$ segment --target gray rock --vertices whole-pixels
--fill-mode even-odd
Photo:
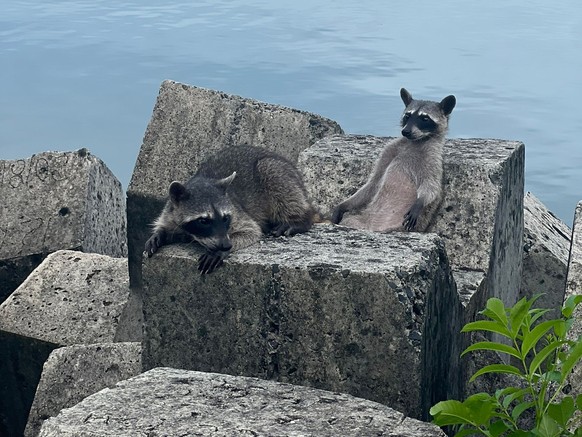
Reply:
[[[288,239],[270,239],[233,254],[220,269],[209,275],[200,275],[197,269],[198,250],[192,246],[168,245],[153,257],[144,261],[144,316],[146,324],[143,361],[145,369],[164,366],[258,377],[343,392],[389,405],[413,417],[426,417],[429,407],[441,399],[457,396],[462,383],[458,365],[461,310],[441,239],[433,234],[380,234],[327,225],[318,225],[311,232]]]
[[[446,435],[438,427],[406,417],[401,413],[383,405],[348,395],[253,378],[162,368],[157,368],[120,383],[113,389],[106,389],[87,398],[75,407],[64,410],[56,417],[47,420],[41,429],[40,437],[95,436],[136,436],[163,435],[168,437],[189,435],[212,436],[348,436],[437,437]]]
[[[0,303],[6,299],[42,261],[47,254],[60,249],[71,249],[104,254],[119,257],[127,255],[125,197],[119,182],[101,160],[93,156],[85,148],[74,152],[59,153],[49,152],[34,155],[30,158],[10,161],[0,161],[0,196],[3,206],[0,210]]]
[[[576,207],[573,227],[572,240],[567,274],[566,289],[566,298],[573,295],[582,295],[582,201],[580,201]],[[576,395],[582,394],[582,364],[578,362],[569,378],[569,382],[571,387],[571,394]],[[577,307],[573,316],[575,320],[568,337],[573,340],[582,338],[582,304]]]
[[[488,292],[493,296],[500,297],[508,306],[517,301],[521,277],[523,225],[524,147],[520,142],[496,140],[473,139],[447,140],[444,150],[444,200],[429,231],[437,233],[444,238],[452,269],[482,271],[486,273]],[[392,138],[351,135],[333,135],[318,142],[301,154],[298,163],[303,173],[309,193],[325,214],[337,204],[354,193],[366,180],[379,153]]]
[[[528,192],[524,198],[524,238],[523,271],[519,297],[530,297],[539,293],[544,293],[535,304],[536,307],[553,309],[547,316],[553,318],[559,317],[559,311],[564,299],[569,251],[571,244],[571,229],[554,215],[532,194]]]
[[[127,259],[65,250],[51,253],[11,295],[0,307],[0,379],[3,383],[0,387],[0,434],[13,435],[22,434],[44,363],[51,351],[57,347],[78,344],[113,342],[116,336],[120,316],[129,295],[129,281],[127,269]]]
[[[47,418],[56,416],[62,409],[72,407],[88,396],[108,387],[112,387],[118,382],[134,376],[141,372],[141,345],[137,343],[103,343],[87,345],[77,345],[60,348],[53,351],[44,365],[42,374],[30,412],[24,435],[28,437],[33,437],[38,435],[42,424]]]

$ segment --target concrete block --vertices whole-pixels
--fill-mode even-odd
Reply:
[[[61,346],[115,341],[120,317],[129,293],[129,281],[127,269],[127,259],[64,250],[51,253],[11,295],[0,307],[0,380],[6,383],[0,386],[0,420],[8,428],[7,435],[18,435],[22,434],[42,369],[42,365],[52,350]]]
[[[536,303],[536,307],[553,309],[548,315],[551,319],[559,317],[565,293],[567,268],[572,232],[570,228],[548,210],[533,194],[528,192],[524,198],[524,224],[523,271],[520,292],[520,298],[525,296],[530,297],[539,293],[545,293]]]
[[[161,435],[172,437],[188,435],[209,436],[300,436],[315,435],[324,437],[341,436],[444,437],[444,432],[434,425],[408,418],[387,406],[348,395],[259,379],[163,368],[156,368],[90,396],[74,407],[62,411],[58,416],[47,420],[41,430],[40,437],[56,437],[100,435],[130,436]]]
[[[461,310],[441,238],[433,234],[381,234],[328,225],[317,225],[308,233],[285,239],[270,239],[235,253],[214,274],[200,275],[197,269],[198,249],[191,245],[168,245],[152,258],[144,260],[144,370],[162,366],[257,377],[347,393],[386,404],[413,417],[426,417],[429,407],[441,399],[457,396],[462,381],[457,368],[460,351],[459,338]]]
[[[130,273],[132,288],[140,286],[141,270],[141,256],[145,243],[151,232],[150,225],[160,213],[166,198],[169,184],[174,180],[185,181],[194,174],[200,162],[208,155],[228,145],[249,144],[268,148],[296,161],[300,152],[318,140],[330,134],[342,133],[341,127],[335,122],[315,114],[227,94],[220,92],[186,85],[166,80],[162,85],[137,160],[128,190],[128,234]]]
[[[573,295],[582,295],[582,201],[580,201],[576,207],[572,233],[571,246],[568,265],[566,288],[566,298]],[[578,363],[573,370],[569,378],[569,382],[572,390],[570,394],[578,395],[582,394],[582,364]],[[570,339],[574,340],[582,338],[582,305],[579,305],[576,310],[573,316],[575,320],[569,335]]]
[[[486,273],[487,289],[491,296],[500,297],[508,306],[517,301],[521,278],[522,262],[524,169],[524,144],[512,141],[474,139],[455,139],[446,141],[444,152],[444,196],[442,204],[429,231],[438,233],[445,240],[447,253],[453,269],[481,271]],[[379,153],[392,138],[351,135],[334,135],[323,139],[301,153],[298,164],[303,173],[309,194],[325,213],[357,190],[366,180]]]
[[[27,437],[34,437],[38,435],[42,424],[47,418],[56,416],[62,409],[72,407],[88,396],[108,387],[113,387],[118,382],[129,378],[141,373],[141,343],[101,343],[88,345],[77,345],[60,348],[53,351],[44,365],[42,374],[30,412],[24,434]]]
[[[120,183],[102,161],[92,155],[84,148],[74,152],[48,152],[34,155],[30,158],[10,161],[0,161],[0,197],[2,201],[0,212],[0,303],[6,299],[42,261],[48,253],[61,249],[69,249],[99,253],[116,257],[127,256],[125,202],[125,197]]]

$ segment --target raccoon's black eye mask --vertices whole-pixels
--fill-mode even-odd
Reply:
[[[202,217],[192,220],[181,225],[181,228],[186,232],[193,235],[200,237],[206,237],[210,236],[216,232],[217,228],[229,228],[231,219],[230,215],[225,215],[217,219],[206,217]]]

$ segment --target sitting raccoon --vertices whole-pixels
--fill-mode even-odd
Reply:
[[[199,270],[203,273],[210,273],[221,265],[230,252],[249,246],[258,240],[262,233],[278,236],[290,236],[308,231],[312,226],[316,211],[308,200],[301,174],[291,162],[278,154],[258,147],[242,145],[224,148],[201,163],[197,173],[185,183],[172,182],[169,187],[169,198],[161,214],[153,225],[153,233],[145,245],[145,252],[150,258],[161,246],[174,242],[196,242],[204,248],[205,252],[199,259]]]
[[[449,95],[440,102],[415,100],[407,90],[402,88],[400,92],[405,108],[401,120],[402,136],[389,143],[376,161],[374,169],[367,182],[352,196],[338,205],[333,211],[331,222],[350,227],[381,232],[392,231],[425,231],[429,225],[432,214],[440,202],[442,194],[443,173],[442,154],[450,115],[456,103],[455,96]]]

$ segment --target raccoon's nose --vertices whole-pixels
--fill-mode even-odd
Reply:
[[[402,129],[402,131],[401,132],[404,137],[409,138],[410,138],[412,133],[411,130],[407,129]]]
[[[217,249],[224,252],[229,251],[232,247],[232,246],[231,242],[227,240],[223,240],[217,245]]]

